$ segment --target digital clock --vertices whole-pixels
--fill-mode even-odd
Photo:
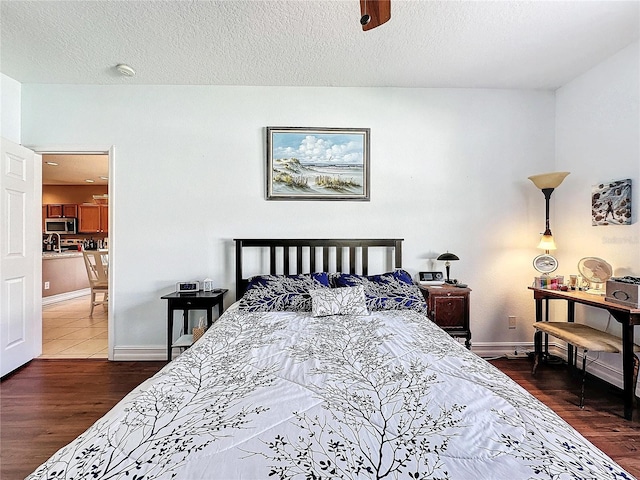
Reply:
[[[194,293],[198,292],[200,288],[199,281],[190,281],[188,282],[178,282],[176,285],[176,291],[179,293]]]
[[[419,272],[419,283],[422,285],[442,285],[444,282],[444,277],[442,272],[437,271],[433,272]]]

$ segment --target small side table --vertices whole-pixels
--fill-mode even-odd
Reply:
[[[469,350],[471,347],[471,333],[469,321],[469,300],[471,289],[458,287],[451,285],[445,284],[441,286],[435,286],[419,285],[428,307],[428,314],[431,320],[453,337],[465,337],[465,345]]]
[[[192,343],[192,336],[187,334],[188,328],[188,312],[191,310],[206,310],[207,314],[207,326],[210,327],[213,322],[213,308],[217,306],[218,310],[218,316],[222,315],[223,311],[223,301],[224,295],[229,291],[226,289],[217,289],[213,291],[199,291],[196,293],[182,293],[174,292],[160,298],[168,301],[168,311],[167,324],[168,328],[167,351],[167,361],[172,361],[172,347],[189,347]],[[183,334],[177,341],[173,342],[173,319],[175,310],[183,310]]]

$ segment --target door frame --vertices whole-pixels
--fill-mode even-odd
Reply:
[[[114,350],[115,328],[113,318],[113,314],[116,303],[115,296],[110,293],[114,291],[114,276],[115,266],[117,262],[116,248],[117,242],[112,241],[115,236],[113,217],[117,201],[113,196],[115,172],[115,145],[31,145],[26,148],[28,148],[41,155],[56,154],[108,154],[108,158],[109,178],[108,185],[109,207],[108,211],[109,245],[109,273],[108,286],[110,294],[108,296],[108,360],[114,360]],[[40,183],[42,183],[42,178],[40,175]]]

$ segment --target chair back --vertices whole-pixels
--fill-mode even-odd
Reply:
[[[83,251],[84,259],[89,281],[92,287],[104,287],[108,286],[108,251],[95,251]]]

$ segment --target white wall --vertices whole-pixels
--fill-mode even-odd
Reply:
[[[234,289],[233,237],[404,237],[404,265],[410,272],[445,267],[425,260],[449,249],[462,259],[452,266],[452,275],[473,288],[471,310],[474,344],[532,342],[533,300],[527,288],[535,273],[530,265],[544,220],[544,200],[526,176],[553,170],[555,101],[553,92],[446,89],[228,87],[203,86],[93,86],[23,85],[23,142],[28,145],[115,145],[115,168],[110,179],[115,207],[110,242],[115,290],[112,294],[116,356],[132,358],[138,353],[163,355],[167,307],[159,297],[172,291],[176,281],[212,277],[217,285]],[[265,200],[265,153],[264,126],[371,127],[371,202],[286,202]],[[516,315],[520,322],[517,330],[508,330],[507,315]],[[226,300],[227,305],[235,298],[232,290]]]
[[[552,196],[555,208],[551,227],[558,246],[559,272],[566,275],[576,273],[578,260],[586,256],[596,256],[604,259],[612,265],[615,276],[629,275],[640,276],[640,224],[637,219],[640,208],[640,92],[639,44],[636,42],[573,81],[556,91],[556,170],[572,172]],[[605,181],[632,179],[632,224],[627,226],[591,226],[591,187]],[[582,321],[602,329],[609,327],[609,331],[620,334],[620,326],[603,311],[586,307],[576,311]],[[620,369],[620,355],[601,354],[600,363]],[[640,333],[636,330],[636,343],[640,343]],[[555,314],[562,316],[565,311],[559,311]]]
[[[3,74],[0,74],[0,136],[9,140],[17,144],[21,144],[21,84],[13,79]]]

